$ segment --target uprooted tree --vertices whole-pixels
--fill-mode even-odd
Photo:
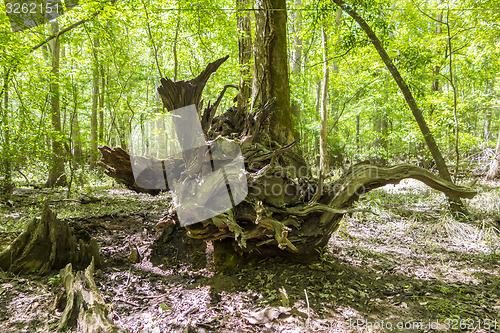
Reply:
[[[476,190],[453,184],[436,176],[429,171],[412,165],[397,165],[389,168],[368,164],[353,165],[338,181],[325,184],[313,177],[307,169],[305,162],[296,148],[288,124],[290,120],[283,111],[287,100],[272,98],[273,90],[268,89],[256,111],[232,108],[215,118],[216,109],[226,89],[221,94],[216,103],[201,110],[201,97],[203,89],[210,76],[227,58],[227,56],[209,64],[199,76],[191,80],[174,82],[166,78],[162,79],[158,92],[166,109],[170,111],[194,104],[197,108],[208,146],[218,142],[235,142],[241,149],[246,169],[233,177],[246,177],[249,193],[243,201],[231,209],[215,217],[186,226],[188,236],[206,241],[230,239],[235,248],[242,252],[269,255],[289,254],[296,258],[307,260],[315,255],[317,248],[325,245],[345,214],[354,212],[353,203],[364,193],[387,184],[395,184],[406,178],[412,178],[422,181],[427,185],[448,195],[470,198],[475,196]],[[102,159],[98,164],[105,168],[107,174],[134,191],[156,194],[161,191],[137,185],[133,175],[130,155],[120,148],[101,146]],[[157,161],[151,165],[161,165],[164,173],[173,168],[180,168],[184,165],[189,166],[190,172],[210,167],[211,159],[203,158],[201,163],[193,163],[193,156],[183,156]],[[206,197],[214,198],[219,193],[229,190],[223,179],[213,179]],[[190,176],[180,172],[176,183],[182,183]],[[223,152],[216,157],[221,159],[232,154]],[[184,133],[177,133],[178,138],[182,141]],[[174,213],[171,217],[171,223],[175,223],[176,218]],[[143,174],[148,174],[147,167]]]
[[[352,206],[359,196],[373,189],[408,178],[417,179],[449,196],[471,198],[476,194],[475,190],[453,184],[451,178],[443,179],[424,169],[409,165],[383,167],[367,164],[353,165],[338,181],[324,184],[323,175],[316,179],[310,174],[296,144],[290,100],[286,40],[286,2],[282,0],[257,0],[255,4],[255,38],[252,51],[247,49],[251,43],[240,43],[240,54],[254,53],[251,103],[246,103],[247,92],[240,86],[237,108],[233,107],[216,117],[217,108],[229,85],[225,86],[215,103],[203,108],[201,96],[208,79],[225,61],[225,57],[210,63],[200,75],[191,80],[174,82],[167,78],[162,78],[158,93],[166,110],[178,117],[183,117],[176,113],[181,108],[192,105],[196,107],[199,119],[194,119],[193,124],[199,120],[206,140],[203,144],[211,148],[187,152],[160,160],[152,160],[130,155],[120,148],[99,147],[103,157],[98,164],[106,169],[106,173],[132,190],[154,194],[169,189],[170,182],[178,189],[180,184],[183,192],[200,199],[186,204],[174,199],[177,213],[214,206],[209,200],[216,201],[223,192],[232,196],[233,208],[213,217],[196,220],[200,222],[186,226],[188,236],[206,241],[225,240],[213,244],[224,249],[229,241],[238,251],[265,255],[290,254],[295,258],[308,260],[316,253],[316,249],[325,245],[345,214],[355,211]],[[197,187],[193,180],[193,174],[205,174],[229,162],[236,155],[230,148],[239,145],[244,162],[244,170],[229,167],[225,173],[200,180]],[[190,146],[200,137],[175,124],[171,128],[177,140]],[[241,191],[228,184],[227,179],[247,180],[249,194],[240,202]],[[164,225],[175,223],[176,215],[170,210]],[[174,179],[168,179],[168,184],[157,184],[167,174],[178,176]],[[138,164],[142,173],[133,176]],[[423,132],[427,139],[430,135]]]

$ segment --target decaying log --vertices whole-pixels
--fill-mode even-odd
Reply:
[[[156,195],[160,193],[160,190],[156,189],[159,187],[152,186],[148,188],[141,187],[137,185],[133,173],[129,154],[119,147],[111,148],[107,146],[99,146],[98,148],[101,153],[101,160],[97,162],[98,165],[104,168],[106,174],[114,179],[119,183],[124,185],[128,188],[138,193],[146,193]],[[145,177],[145,179],[150,179],[154,181],[155,177]]]
[[[70,263],[79,267],[86,267],[94,257],[97,265],[100,265],[100,257],[98,244],[94,238],[84,239],[77,239],[67,222],[59,220],[46,203],[43,209],[41,219],[35,219],[28,224],[26,228],[13,242],[13,243],[0,254],[0,267],[2,270],[25,274],[31,273],[44,274],[53,269],[59,269]]]
[[[424,169],[410,165],[401,165],[386,167],[367,164],[359,164],[352,167],[337,181],[318,186],[318,180],[312,177],[304,160],[293,147],[295,143],[285,146],[280,145],[269,130],[272,125],[270,121],[273,109],[273,99],[252,113],[246,111],[242,113],[233,107],[211,121],[210,110],[205,112],[203,117],[211,126],[204,128],[208,146],[215,141],[224,141],[238,144],[244,159],[245,169],[239,176],[246,176],[249,192],[245,200],[232,209],[215,217],[187,226],[188,236],[206,241],[223,240],[233,240],[234,247],[240,252],[270,255],[290,255],[298,259],[309,259],[317,254],[316,249],[325,245],[344,215],[356,211],[350,207],[361,195],[373,189],[409,178],[420,180],[432,188],[447,194],[470,198],[476,194],[475,190],[447,182]],[[182,100],[188,100],[191,105],[194,99],[175,97],[178,92],[183,96],[199,96],[199,85],[194,87],[192,92],[188,92],[189,86],[183,81],[179,83],[162,80],[162,86],[158,91],[167,109],[184,107]],[[102,166],[119,171],[120,177],[107,173],[131,189],[138,190],[133,184],[133,176],[129,165],[121,165],[131,161],[124,151],[117,148],[105,148],[106,154],[120,154],[121,158],[114,159],[103,154]],[[190,191],[210,191],[197,196],[201,198],[217,198],[218,194],[228,190],[223,179],[212,178],[209,186],[205,188],[189,188]],[[218,68],[225,58],[208,65],[206,70],[195,80],[205,83],[208,73]],[[163,160],[162,165],[174,168],[182,167],[182,160]],[[224,153],[212,155],[215,164],[223,165],[222,156],[232,156]],[[186,181],[179,171],[178,183]],[[198,169],[211,167],[206,165],[197,165]],[[106,160],[118,162],[110,165]],[[204,206],[202,202],[193,206]]]
[[[75,329],[77,333],[116,332],[126,332],[112,323],[112,307],[104,302],[101,293],[97,287],[93,277],[94,271],[94,261],[92,260],[88,267],[83,271],[72,272],[72,266],[70,263],[60,271],[60,277],[65,290],[65,297],[59,301],[65,304],[64,310],[59,321],[58,330]]]

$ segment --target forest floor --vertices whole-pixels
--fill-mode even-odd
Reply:
[[[275,258],[269,258],[226,267],[215,271],[210,249],[193,257],[203,260],[186,261],[174,251],[162,263],[151,264],[152,245],[163,233],[154,229],[169,205],[168,196],[151,197],[116,188],[93,187],[78,191],[67,200],[64,191],[17,188],[11,199],[0,204],[0,250],[6,247],[19,233],[26,222],[39,216],[44,201],[50,200],[52,209],[75,228],[87,230],[97,239],[101,248],[103,266],[95,272],[95,280],[106,301],[113,305],[113,317],[117,325],[132,332],[430,332],[438,331],[500,332],[500,183],[479,183],[480,195],[466,202],[472,217],[471,221],[456,221],[447,213],[444,196],[415,181],[404,181],[398,186],[391,185],[371,192],[358,203],[359,207],[370,208],[375,214],[357,213],[345,219],[326,247],[318,250],[320,258],[306,265]],[[63,291],[57,270],[46,276],[16,276],[0,271],[0,332],[53,332],[61,314],[55,300]],[[139,264],[130,261],[131,248],[137,248],[140,255]]]

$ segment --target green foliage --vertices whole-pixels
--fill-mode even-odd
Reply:
[[[495,79],[499,69],[498,53],[499,47],[498,39],[499,27],[487,13],[494,12],[492,4],[462,3],[415,3],[408,1],[353,1],[352,6],[367,22],[383,42],[384,46],[410,88],[425,116],[445,157],[454,160],[453,138],[454,134],[453,96],[449,81],[449,51],[447,47],[446,26],[441,23],[441,34],[436,31],[438,24],[431,19],[440,16],[442,21],[448,20],[453,38],[453,61],[454,79],[458,94],[458,113],[460,128],[459,149],[462,161],[488,146],[494,147],[494,134],[487,138],[483,136],[485,123],[489,122],[491,134],[498,125],[498,110],[490,107],[498,104],[498,85]],[[329,51],[339,69],[330,73],[332,83],[329,90],[329,128],[335,124],[336,128],[330,132],[328,143],[331,153],[340,147],[345,158],[351,162],[374,158],[381,158],[389,162],[406,161],[428,166],[432,160],[427,150],[421,133],[395,84],[372,45],[366,42],[366,36],[353,20],[344,13],[339,29],[335,28],[335,7],[320,4],[321,12],[314,10],[316,3],[305,1],[302,6],[308,15],[304,15],[302,31],[294,33],[302,38],[303,45],[307,45],[307,61],[301,74],[292,74],[292,93],[295,99],[301,100],[302,114],[301,129],[304,139],[302,143],[306,156],[313,164],[317,150],[317,137],[319,133],[319,115],[316,109],[316,88],[322,74],[322,47],[318,19],[326,15],[331,31],[329,35]],[[432,87],[436,79],[439,83],[440,91],[433,91]],[[385,118],[387,127],[381,128],[380,117]],[[355,133],[357,116],[359,116],[359,134]],[[345,108],[337,124],[335,120],[345,106]],[[438,65],[439,73],[433,71]]]
[[[46,178],[51,152],[51,140],[61,141],[66,151],[66,171],[71,166],[83,186],[92,178],[86,165],[90,154],[91,116],[94,77],[98,76],[100,101],[97,110],[102,117],[103,135],[97,143],[127,147],[132,125],[164,111],[156,93],[160,73],[171,78],[188,79],[199,73],[209,61],[229,54],[230,58],[210,80],[203,97],[205,102],[214,101],[225,84],[239,83],[238,47],[235,3],[226,1],[190,0],[186,2],[157,0],[105,2],[89,0],[58,18],[61,30],[80,20],[88,20],[61,35],[61,60],[60,71],[62,132],[56,134],[51,124],[50,101],[51,42],[36,48],[50,34],[48,24],[12,34],[7,15],[0,9],[0,65],[2,105],[0,121],[1,177],[5,178],[10,172],[17,182],[41,183]],[[454,160],[454,141],[453,93],[449,83],[449,52],[446,37],[446,26],[437,24],[431,17],[449,21],[453,39],[453,61],[454,79],[458,94],[457,108],[460,126],[459,149],[463,162],[473,164],[472,157],[488,147],[493,147],[498,126],[498,99],[500,83],[495,80],[500,69],[498,12],[493,1],[452,3],[373,0],[367,1],[356,0],[349,3],[374,30],[411,89],[446,159]],[[345,12],[340,18],[340,25],[336,24],[338,8],[330,1],[302,1],[301,7],[289,0],[288,38],[289,54],[294,53],[296,40],[302,41],[302,71],[290,73],[292,101],[300,107],[300,116],[294,123],[301,135],[300,144],[305,157],[312,166],[316,163],[320,125],[317,96],[322,70],[321,22],[326,21],[329,31],[330,79],[328,109],[328,144],[333,166],[374,158],[390,162],[405,161],[428,166],[432,164],[421,134],[396,85],[362,29]],[[222,111],[233,105],[234,91],[228,92],[218,110]],[[431,90],[434,82],[439,82],[439,91]],[[6,107],[3,100],[5,93],[9,97]],[[295,25],[300,12],[300,29]],[[177,59],[175,68],[174,49]]]

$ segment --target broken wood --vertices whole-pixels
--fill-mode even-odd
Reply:
[[[112,307],[104,302],[103,298],[93,278],[94,270],[94,260],[92,260],[87,268],[83,271],[78,271],[74,274],[70,263],[60,271],[61,280],[65,290],[65,296],[58,301],[65,304],[64,309],[58,326],[58,330],[75,329],[77,333],[116,332],[124,332],[126,331],[113,324],[112,315]]]
[[[101,153],[101,160],[96,163],[105,169],[105,173],[119,183],[124,185],[128,188],[138,193],[147,193],[152,195],[156,195],[160,193],[160,190],[156,189],[159,188],[152,183],[150,188],[146,188],[138,186],[134,177],[131,164],[130,155],[121,148],[119,147],[111,148],[107,146],[99,146],[98,148]],[[145,180],[155,181],[155,177],[147,177],[147,171],[144,175]]]
[[[168,78],[161,78],[161,85],[157,89],[165,108],[170,111],[194,104],[200,111],[202,107],[201,97],[205,86],[210,77],[230,56],[226,56],[208,64],[203,72],[199,74],[196,78],[186,81],[183,80],[175,82]]]
[[[0,253],[0,268],[6,271],[10,271],[17,274],[26,274],[31,273],[44,274],[53,269],[59,269],[70,263],[80,267],[86,267],[94,257],[96,265],[100,265],[99,246],[94,238],[86,239],[77,239],[67,222],[59,220],[46,203],[43,209],[41,219],[35,219],[28,224],[25,230],[14,240],[10,246]]]

